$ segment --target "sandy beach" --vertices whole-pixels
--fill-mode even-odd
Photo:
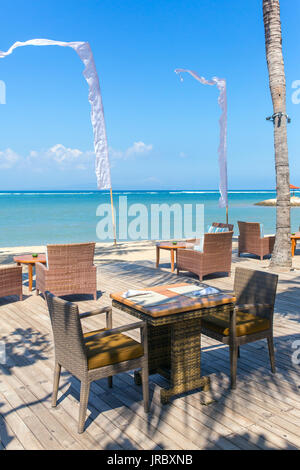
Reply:
[[[96,243],[95,256],[95,264],[98,265],[117,262],[135,262],[138,264],[150,267],[155,267],[156,259],[156,241],[151,241],[119,242],[116,246],[110,243]],[[0,248],[0,265],[14,263],[13,257],[17,255],[36,253],[46,253],[46,246],[40,245],[38,246],[28,246],[6,247]],[[160,254],[160,268],[170,270],[170,252],[161,249]],[[241,257],[241,261],[249,259],[256,264],[258,269],[263,268],[267,268],[270,260],[266,258],[261,262],[256,256]],[[293,259],[293,270],[300,270],[300,256],[298,256],[296,251],[296,255]],[[237,258],[237,249],[238,237],[233,237],[233,256]]]

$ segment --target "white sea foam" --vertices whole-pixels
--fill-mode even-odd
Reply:
[[[95,194],[92,192],[35,192],[31,193],[25,192],[8,192],[4,193],[0,193],[0,196],[21,196],[19,195],[26,196],[47,196],[52,195],[50,196],[63,195],[88,195]]]

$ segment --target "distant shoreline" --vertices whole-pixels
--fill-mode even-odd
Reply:
[[[47,193],[52,194],[61,193],[65,194],[72,193],[109,193],[109,190],[87,189],[70,189],[66,190],[62,189],[29,189],[25,190],[21,189],[12,189],[8,190],[1,190],[0,194],[14,194]],[[219,193],[219,189],[178,189],[174,188],[170,189],[125,189],[113,188],[113,192],[130,192],[134,193],[139,192],[144,192],[149,193],[154,192],[158,192],[198,193]],[[229,189],[227,193],[276,193],[276,190],[272,189],[248,189]],[[294,193],[300,193],[300,191],[295,190]]]

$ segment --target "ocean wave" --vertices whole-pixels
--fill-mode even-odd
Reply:
[[[218,191],[169,191],[169,194],[217,194],[220,192]]]
[[[44,196],[52,195],[50,196],[61,195],[87,195],[96,194],[96,192],[48,192],[8,192],[4,193],[0,193],[0,196],[21,196],[19,195],[26,196],[40,196],[40,195]]]

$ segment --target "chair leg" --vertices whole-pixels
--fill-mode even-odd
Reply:
[[[36,293],[35,291],[37,297],[39,294],[39,289],[36,288]]]
[[[94,300],[97,300],[97,291],[93,294]]]
[[[78,433],[83,433],[84,429],[85,422],[87,409],[89,394],[90,387],[90,383],[88,382],[81,382],[80,397],[80,403],[79,418],[78,429]]]
[[[268,344],[269,354],[271,366],[271,370],[274,374],[276,373],[275,358],[274,345],[273,336],[271,336],[267,338]]]
[[[231,377],[231,388],[234,389],[236,388],[236,382],[237,368],[238,348],[237,344],[234,344],[230,346],[230,357]]]
[[[112,388],[113,384],[113,377],[111,376],[109,377],[108,378],[108,387],[111,388]]]
[[[149,379],[148,362],[145,361],[143,366],[142,369],[142,379],[143,393],[144,409],[145,413],[148,413],[149,411]]]
[[[61,368],[60,364],[56,363],[55,365],[54,376],[54,381],[52,398],[52,402],[51,406],[54,407],[56,407],[57,402],[57,398],[59,385],[60,376],[61,372]]]

